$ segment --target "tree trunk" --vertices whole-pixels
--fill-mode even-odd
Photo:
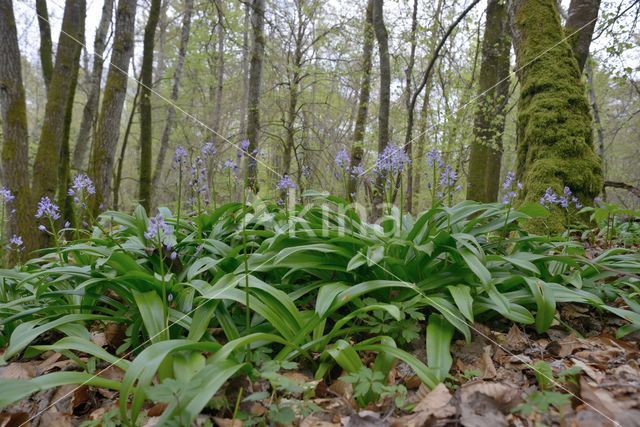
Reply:
[[[592,59],[588,58],[585,64],[585,72],[587,83],[587,89],[593,115],[595,129],[597,141],[597,151],[602,163],[603,173],[603,177],[607,177],[607,166],[605,156],[605,143],[603,126],[601,121],[599,105],[598,104],[593,79],[593,71],[591,60]],[[606,183],[602,190],[602,198],[606,201],[607,194],[606,193]]]
[[[589,55],[589,50],[598,15],[601,0],[571,0],[567,18],[565,25],[565,33],[569,38],[569,44],[578,63],[579,70],[582,72]]]
[[[27,252],[34,248],[34,234],[35,226],[32,209],[28,169],[28,131],[25,94],[22,79],[21,61],[17,35],[16,25],[13,9],[12,0],[0,0],[0,122],[2,126],[2,181],[5,187],[11,191],[15,197],[14,203],[15,213],[8,217],[7,235],[22,235]]]
[[[242,108],[240,116],[240,134],[245,136],[247,132],[246,123],[246,118],[248,106],[249,86],[249,34],[251,10],[250,2],[245,2],[245,9],[243,31],[242,69],[243,98],[242,99]]]
[[[68,106],[69,99],[74,97],[75,83],[74,78],[77,79],[79,63],[82,45],[78,41],[82,42],[84,38],[84,25],[86,10],[86,0],[68,0],[65,5],[62,27],[58,44],[54,69],[49,86],[47,101],[40,140],[34,164],[32,191],[33,197],[37,200],[44,196],[54,199],[58,184],[59,168],[53,165],[60,165],[66,123],[71,120],[71,110]]]
[[[366,126],[370,96],[371,82],[372,56],[375,36],[373,29],[373,0],[368,0],[365,17],[364,28],[363,57],[362,55],[362,74],[360,88],[358,107],[355,123],[353,137],[353,143],[350,158],[350,163],[352,171],[361,165],[364,154],[363,144]],[[347,196],[349,201],[353,201],[357,188],[358,180],[362,178],[353,173],[349,173],[348,192]]]
[[[100,114],[98,120],[94,146],[92,154],[90,170],[96,189],[96,195],[92,208],[94,213],[98,213],[101,205],[109,206],[110,201],[112,177],[115,152],[118,142],[120,123],[126,92],[128,76],[120,70],[126,71],[133,53],[135,17],[137,3],[136,0],[120,0],[117,9],[116,25],[113,50],[111,57],[111,62],[104,91]]]
[[[507,8],[506,3],[500,0],[489,0],[487,6],[485,31],[482,44],[482,63],[480,68],[479,89],[479,99],[474,122],[474,137],[470,149],[469,171],[467,189],[467,199],[483,202],[491,202],[496,201],[498,195],[502,152],[502,139],[505,123],[505,107],[508,100],[509,82],[510,39],[509,34]]]
[[[388,45],[388,33],[385,26],[383,12],[383,0],[373,0],[373,27],[379,49],[380,71],[379,108],[378,119],[378,157],[382,154],[389,141],[389,123],[390,101],[390,94],[391,72]],[[382,174],[378,174],[376,181],[376,187],[373,202],[373,209],[374,217],[378,217],[380,212],[385,179]]]
[[[141,85],[137,85],[136,91],[131,106],[131,111],[128,118],[123,137],[123,141],[120,149],[120,153],[116,168],[115,179],[113,187],[113,210],[119,210],[120,194],[120,189],[122,182],[123,167],[124,163],[134,117],[139,104],[138,100],[141,90]]]
[[[417,24],[418,0],[414,0],[412,15],[412,20],[410,36],[410,55],[407,67],[405,71],[405,104],[407,109],[411,108],[412,83],[413,75],[413,70],[415,63],[416,40]],[[405,147],[408,157],[410,161],[407,167],[407,180],[406,203],[406,208],[408,212],[412,212],[413,200],[413,175],[414,161],[412,141],[411,139]]]
[[[166,117],[159,147],[159,151],[153,178],[153,187],[157,190],[159,186],[170,138],[174,125],[176,115],[176,111],[174,105],[178,100],[180,83],[185,61],[189,40],[191,22],[191,18],[193,10],[193,0],[185,0],[182,22],[181,35],[177,60],[173,75],[173,80],[172,89],[170,97],[171,102],[167,104],[166,111]]]
[[[151,207],[152,179],[152,124],[151,98],[153,83],[153,63],[155,39],[155,35],[160,13],[161,0],[151,0],[148,19],[144,33],[143,52],[141,72],[140,127],[140,157],[139,180],[139,202],[149,214]]]
[[[526,0],[514,0],[510,5],[509,14],[520,84],[520,93],[518,117],[518,174],[525,187],[525,200],[537,202],[547,188],[551,187],[556,192],[562,192],[564,186],[568,186],[583,203],[588,203],[600,192],[603,182],[601,162],[594,151],[590,111],[577,62],[568,42],[564,40],[564,33],[560,23],[560,17],[555,0],[541,0],[534,2]]]
[[[222,109],[222,103],[224,76],[224,43],[225,39],[224,18],[222,7],[222,3],[220,0],[216,0],[215,6],[216,6],[218,22],[217,25],[217,47],[216,70],[216,88],[214,105],[212,129],[213,129],[212,142],[217,146],[217,141],[220,130],[220,125]]]
[[[40,36],[40,47],[39,51],[43,76],[45,87],[48,89],[53,70],[52,47],[52,39],[46,0],[36,0],[36,12],[38,16],[38,21]]]
[[[104,0],[100,22],[95,35],[94,44],[93,66],[90,79],[89,94],[83,110],[83,114],[75,145],[72,161],[72,168],[78,171],[84,170],[87,150],[92,131],[95,126],[96,117],[99,105],[100,91],[104,61],[104,55],[109,28],[112,17],[114,0]]]
[[[265,43],[264,34],[264,26],[265,0],[252,0],[252,9],[251,22],[253,41],[251,53],[250,66],[248,99],[247,118],[247,138],[249,142],[248,153],[255,153],[258,149],[260,126],[260,102],[262,73]],[[248,158],[246,167],[247,183],[255,195],[259,190],[257,172],[257,162],[252,158]]]

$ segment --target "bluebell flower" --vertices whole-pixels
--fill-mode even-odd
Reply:
[[[96,191],[95,187],[91,179],[85,174],[77,174],[74,178],[71,186],[68,191],[68,195],[73,197],[74,203],[78,204],[82,203],[82,208],[86,207],[82,200],[85,196],[90,195],[94,195]]]
[[[214,156],[217,152],[217,151],[213,142],[208,142],[203,145],[203,146],[201,151],[203,156],[203,157],[210,158]]]
[[[48,217],[52,220],[58,220],[60,217],[60,213],[59,208],[56,204],[52,203],[48,196],[43,196],[38,204],[38,210],[37,208],[36,218]]]
[[[439,184],[446,187],[453,187],[458,179],[457,173],[451,166],[447,165],[442,172],[440,176]]]
[[[335,160],[335,164],[338,169],[347,170],[349,169],[350,163],[350,157],[346,151],[345,148],[341,148],[336,155]]]
[[[162,237],[171,234],[171,229],[165,221],[163,215],[159,213],[154,217],[150,217],[148,227],[144,234],[145,239],[156,241],[158,239],[162,240]]]
[[[427,153],[427,159],[428,165],[432,167],[436,164],[438,168],[442,168],[444,165],[441,153],[441,151],[435,148],[434,148]]]
[[[502,200],[503,204],[509,204],[516,198],[518,194],[517,190],[522,190],[523,186],[521,182],[515,180],[515,175],[513,172],[509,171],[506,175],[505,179],[503,183],[503,189],[507,190]]]
[[[276,187],[277,190],[295,189],[296,185],[290,178],[286,173],[277,184]]]
[[[550,187],[548,188],[547,188],[543,196],[541,197],[540,202],[543,206],[548,207],[559,202],[559,198],[557,194],[555,194],[555,193],[551,187]]]
[[[0,188],[0,203],[10,203],[14,201],[16,197],[12,194],[10,190],[5,187],[1,187],[3,188]]]
[[[375,168],[377,172],[381,174],[395,173],[402,172],[403,168],[410,163],[409,159],[403,148],[394,144],[388,144],[378,157]]]

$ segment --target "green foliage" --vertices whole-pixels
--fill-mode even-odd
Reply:
[[[520,224],[538,213],[534,209],[508,210],[503,205],[465,202],[452,207],[437,206],[414,217],[393,211],[378,224],[365,223],[339,198],[315,195],[291,211],[258,201],[244,208],[235,202],[177,223],[167,209],[161,210],[172,231],[159,245],[144,238],[149,219],[141,208],[130,215],[111,211],[102,215],[89,237],[60,246],[60,256],[49,252],[12,270],[0,270],[0,335],[5,345],[4,364],[17,357],[30,358],[50,349],[76,356],[82,352],[94,359],[85,372],[56,372],[25,381],[1,381],[0,405],[5,406],[36,391],[66,384],[87,384],[120,391],[119,416],[125,423],[136,423],[147,400],[169,403],[161,421],[187,425],[206,407],[230,377],[251,373],[250,366],[261,366],[258,374],[270,382],[275,393],[309,393],[308,388],[293,382],[280,372],[301,366],[328,380],[336,363],[347,373],[346,378],[355,384],[362,405],[403,391],[384,381],[398,359],[409,365],[429,388],[446,378],[451,365],[450,344],[455,335],[471,340],[470,323],[500,318],[546,330],[556,316],[556,306],[568,302],[586,304],[612,313],[630,322],[620,330],[626,334],[640,327],[639,283],[640,255],[624,249],[611,249],[590,260],[584,256],[584,247],[566,238],[530,235]],[[99,347],[90,341],[89,329],[102,328],[111,321],[126,327],[126,343],[118,349]],[[91,365],[113,364],[126,371],[121,383],[93,375]],[[427,365],[402,348],[406,343],[426,337]],[[289,419],[292,409],[276,398],[268,419]],[[608,306],[607,301],[622,297],[629,308]],[[363,365],[362,353],[377,355],[372,366]],[[247,323],[245,305],[248,299],[251,312]]]

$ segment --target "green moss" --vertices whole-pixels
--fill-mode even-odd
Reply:
[[[518,119],[518,171],[525,186],[526,200],[537,201],[549,186],[561,194],[564,186],[568,186],[581,201],[588,204],[601,190],[603,181],[601,161],[593,149],[592,119],[578,65],[564,36],[555,2],[551,0],[518,2],[515,26],[521,35],[516,48],[518,68],[524,67],[519,76],[521,85]],[[550,223],[562,222],[561,214],[555,213]]]

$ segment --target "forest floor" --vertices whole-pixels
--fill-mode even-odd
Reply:
[[[562,322],[540,335],[503,322],[488,326],[476,324],[473,339],[469,345],[462,340],[452,346],[454,363],[449,380],[428,392],[409,367],[401,362],[395,366],[388,378],[389,384],[403,384],[408,391],[399,408],[396,396],[390,396],[377,404],[357,409],[352,385],[336,378],[329,386],[323,381],[314,382],[310,372],[291,370],[283,374],[294,383],[313,386],[312,397],[304,398],[294,393],[283,399],[292,406],[316,412],[297,418],[293,425],[320,427],[340,426],[361,427],[446,425],[479,426],[526,426],[537,425],[600,426],[607,425],[640,426],[640,333],[631,334],[623,339],[615,339],[615,331],[622,323],[617,319],[570,303],[560,308]],[[8,408],[0,415],[0,426],[37,425],[43,426],[114,425],[107,422],[111,410],[117,411],[117,396],[115,392],[99,388],[64,386],[39,393]],[[47,352],[36,360],[12,363],[0,369],[0,378],[30,378],[56,370],[73,370],[77,363],[56,352]],[[255,422],[269,415],[272,394],[263,400],[242,401],[238,410]],[[229,416],[229,410],[210,411],[201,415],[198,424],[236,427],[246,424]],[[268,389],[269,385],[258,382],[250,383],[246,379],[232,382],[222,392],[232,401],[242,387],[244,397]],[[94,343],[105,347],[118,338],[112,329],[93,332]],[[164,408],[162,403],[147,408],[142,425],[152,427]],[[546,362],[552,376],[543,387],[532,366],[542,371],[540,361]],[[110,379],[122,379],[123,370],[111,367],[100,375]],[[29,418],[65,395],[69,395],[29,423]],[[423,360],[427,357],[423,349],[415,349],[412,354]]]

